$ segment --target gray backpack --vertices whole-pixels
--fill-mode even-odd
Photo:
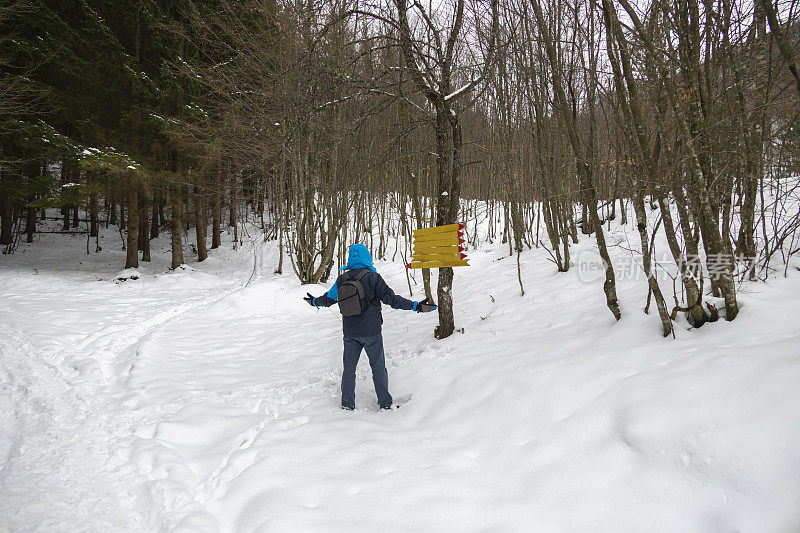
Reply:
[[[340,311],[343,316],[354,316],[362,314],[369,307],[370,303],[366,296],[363,285],[360,280],[370,271],[366,270],[356,276],[354,279],[350,279],[350,272],[346,271],[343,275],[343,280],[339,283],[338,290],[338,303]]]

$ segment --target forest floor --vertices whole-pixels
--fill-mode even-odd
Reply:
[[[527,250],[520,257],[525,296],[520,297],[516,261],[501,242],[470,249],[471,267],[457,269],[454,288],[457,334],[440,342],[431,335],[437,316],[384,309],[384,335],[391,392],[412,399],[397,411],[378,412],[366,357],[359,363],[355,412],[340,410],[341,320],[335,308],[315,310],[301,300],[307,291],[319,296],[324,286],[299,286],[287,258],[284,275],[275,275],[277,245],[247,238],[241,250],[232,252],[230,238],[204,262],[169,272],[169,235],[153,241],[153,262],[138,269],[139,279],[115,280],[124,258],[118,233],[105,231],[100,253],[86,254],[85,236],[44,234],[39,241],[0,258],[0,531],[167,531],[206,532],[297,531],[788,532],[800,531],[800,277],[796,266],[740,288],[740,317],[693,329],[681,318],[676,323],[676,338],[662,338],[656,310],[643,314],[647,287],[643,279],[618,281],[624,319],[616,323],[605,305],[600,281],[583,282],[575,269],[559,274],[543,248]],[[398,294],[409,296],[400,254],[395,261],[376,261],[378,270]],[[611,255],[624,262],[629,243],[639,242],[634,227],[613,226]],[[582,236],[573,257],[594,247],[593,238]],[[672,281],[661,284],[671,303]],[[418,274],[413,299],[422,299]]]

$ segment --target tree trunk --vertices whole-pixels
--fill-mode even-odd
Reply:
[[[27,243],[33,243],[33,239],[36,229],[37,214],[35,208],[31,207],[25,207],[26,215],[26,226],[25,231],[27,235],[26,240]],[[40,162],[36,161],[32,161],[24,165],[23,170],[23,178],[29,181],[33,181],[40,176],[42,168]],[[25,203],[28,204],[36,200],[36,196],[32,194],[26,198]]]
[[[107,228],[109,223],[115,225],[117,224],[117,213],[116,202],[113,195],[109,201],[109,205],[107,223]]]
[[[613,267],[608,252],[603,229],[596,211],[596,198],[592,205],[590,205],[590,218],[595,228],[596,239],[598,246],[598,251],[604,264],[605,278],[603,286],[603,290],[606,297],[607,306],[617,321],[621,318],[616,292],[615,277]],[[590,186],[590,193],[594,196],[594,189]]]
[[[747,171],[742,178],[742,205],[740,211],[740,221],[741,225],[737,241],[737,253],[742,256],[749,258],[754,258],[756,254],[754,235],[755,233],[755,215],[756,197],[758,193],[758,177]]]
[[[426,222],[420,199],[419,183],[416,175],[412,173],[411,175],[412,191],[412,204],[416,215],[418,227],[422,228],[426,226]],[[430,302],[434,301],[432,294],[430,278],[430,269],[421,269],[422,271],[423,284],[426,297]],[[413,234],[410,234],[409,237],[410,239]]]
[[[125,268],[138,268],[138,203],[137,186],[133,183],[128,184],[127,201],[128,220],[127,229],[127,251]]]
[[[284,226],[281,224],[279,224],[278,229],[278,247],[279,259],[278,263],[274,272],[279,275],[282,274],[283,267],[284,249]]]
[[[204,193],[196,186],[194,197],[195,224],[196,232],[197,245],[198,261],[201,262],[207,258],[206,235],[206,214]]]
[[[0,245],[11,245],[13,242],[13,211],[11,199],[10,199],[2,186],[0,186]],[[9,178],[9,169],[0,166],[0,185]]]
[[[71,176],[71,160],[65,156],[62,160],[61,175],[61,182],[62,186],[70,182]],[[70,228],[69,208],[67,204],[62,204],[61,209],[61,213],[63,217],[63,221],[62,230],[67,232]]]
[[[0,230],[0,245],[10,245],[13,241],[13,217],[11,201],[4,195],[0,198],[0,202],[2,205],[2,227]]]
[[[229,226],[233,227],[234,232],[233,247],[234,250],[238,249],[239,244],[238,241],[237,205],[238,198],[237,197],[237,183],[235,175],[229,175],[230,183],[229,213]]]
[[[142,195],[142,207],[140,211],[141,215],[141,219],[139,222],[139,247],[142,252],[142,261],[147,262],[151,261],[150,239],[149,237],[151,224],[148,218],[151,210],[152,197],[148,189],[144,189]]]
[[[171,239],[172,257],[171,268],[175,269],[184,263],[183,254],[181,234],[181,226],[182,202],[180,192],[180,185],[175,185],[173,190],[170,195],[171,205]]]
[[[160,227],[160,206],[163,201],[160,195],[157,197],[154,193],[151,197],[151,217],[150,238],[151,240],[159,237]]]
[[[559,272],[564,272],[568,271],[569,265],[563,261],[561,253],[561,239],[558,228],[555,221],[557,220],[553,213],[554,205],[550,200],[546,199],[542,201],[543,212],[546,231],[550,240],[556,265]]]
[[[36,224],[37,216],[36,209],[31,207],[27,207],[26,230],[27,236],[26,243],[33,243],[35,231],[36,231]]]
[[[91,193],[90,196],[89,210],[90,220],[90,237],[97,237],[99,232],[98,213],[98,202],[97,193]]]
[[[448,138],[448,126],[445,116],[447,110],[443,107],[437,107],[436,127],[437,145],[437,168],[438,172],[437,193],[436,227],[446,225],[456,222],[451,215],[452,211],[451,204],[454,200],[452,190],[453,182],[449,170],[455,169],[455,161],[448,170],[447,144]],[[439,268],[439,276],[437,288],[437,295],[439,323],[434,332],[435,338],[440,339],[449,337],[455,329],[454,322],[452,292],[453,271],[451,267]],[[452,140],[453,146],[451,156],[456,154],[456,140],[454,134]],[[452,133],[455,134],[455,129],[451,126]]]
[[[523,252],[524,223],[520,203],[516,201],[510,201],[510,215],[513,233],[515,251],[519,252]]]
[[[640,191],[636,191],[638,188],[638,183],[633,183],[634,193],[633,203],[637,219],[637,227],[640,237],[643,259],[643,265],[650,291],[655,299],[662,324],[662,333],[665,338],[672,333],[672,324],[670,316],[666,309],[666,305],[661,291],[656,278],[652,271],[652,259],[650,251],[647,224],[647,214],[645,210],[645,205]]]
[[[663,194],[658,194],[658,200],[662,216],[663,224],[669,247],[678,267],[686,293],[686,302],[688,311],[694,327],[700,327],[706,322],[707,318],[702,306],[702,294],[695,280],[687,263],[687,259],[680,248],[670,210],[670,207]]]
[[[586,205],[582,203],[582,214],[581,229],[582,233],[586,235],[590,235],[593,231],[591,225],[588,215],[588,210]]]
[[[222,185],[220,177],[218,174],[213,198],[214,198],[214,202],[212,210],[212,240],[211,249],[215,249],[221,246],[221,230],[220,230],[222,214],[222,197],[220,189]]]
[[[229,221],[228,223],[229,227],[234,227],[237,225],[236,220],[237,219],[236,208],[237,197],[236,192],[236,178],[228,172],[228,177],[229,183],[229,196],[228,200],[229,212]]]

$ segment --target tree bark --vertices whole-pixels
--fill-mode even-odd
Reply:
[[[3,195],[0,199],[1,209],[2,207],[2,227],[0,230],[0,245],[10,245],[13,241],[13,213],[11,201],[7,196]]]
[[[106,227],[108,227],[108,223],[116,225],[117,223],[117,211],[115,198],[112,193],[110,201],[109,199],[108,216],[107,223]]]
[[[461,137],[461,131],[458,117],[451,113],[449,123],[445,122],[446,108],[437,109],[437,146],[438,156],[437,161],[439,170],[436,227],[456,223],[459,209],[459,180]],[[434,332],[435,338],[442,339],[452,335],[455,328],[453,310],[452,286],[454,275],[452,267],[439,268],[439,275],[437,287],[437,295],[439,323]],[[448,124],[450,128],[451,146],[450,154],[451,158],[447,157]],[[450,163],[448,170],[448,159]]]
[[[237,224],[236,219],[237,219],[236,208],[237,197],[236,190],[236,177],[229,172],[228,171],[229,189],[229,197],[228,201],[229,211],[229,227],[236,227]]]
[[[197,187],[195,188],[194,199],[195,223],[197,244],[198,262],[202,262],[207,258],[206,235],[206,219],[205,200],[204,193]]]
[[[229,213],[229,226],[233,227],[234,234],[233,245],[233,249],[237,250],[239,246],[238,237],[237,206],[238,199],[237,194],[237,180],[234,174],[229,175],[230,182]]]
[[[13,241],[13,210],[11,200],[1,186],[0,189],[0,245],[10,245]],[[0,166],[0,182],[7,181],[9,170]]]
[[[413,208],[416,214],[418,227],[422,228],[425,227],[425,218],[423,210],[421,206],[419,186],[419,181],[416,175],[412,173],[412,200]],[[434,301],[432,294],[430,275],[430,269],[422,269],[422,274],[424,291],[426,296],[430,302]],[[409,238],[412,237],[410,233]]]
[[[213,195],[214,202],[212,210],[212,240],[211,249],[215,249],[221,246],[221,228],[220,230],[222,214],[222,197],[220,189],[221,189],[222,185],[220,176],[218,172],[215,185],[214,196]]]
[[[98,200],[97,193],[91,193],[90,196],[89,208],[90,222],[90,237],[97,237],[99,232],[98,213]]]
[[[150,238],[151,240],[159,237],[161,220],[160,219],[160,207],[163,202],[163,198],[161,194],[157,195],[153,194],[151,197],[151,211]]]
[[[127,209],[128,213],[127,236],[127,248],[125,268],[138,268],[139,265],[138,260],[138,205],[137,185],[129,182],[127,194]]]
[[[25,210],[27,211],[26,226],[26,232],[27,236],[26,241],[28,243],[33,243],[34,239],[34,235],[36,230],[36,226],[37,216],[36,209],[32,207],[29,207]]]
[[[652,271],[652,264],[647,227],[647,216],[644,201],[639,192],[635,194],[633,201],[637,220],[637,228],[640,235],[640,239],[642,248],[643,266],[648,283],[650,291],[655,299],[662,325],[662,333],[665,338],[672,333],[672,323],[661,291],[656,278]],[[634,183],[634,189],[639,185]]]
[[[702,294],[690,270],[686,257],[683,253],[677,238],[670,208],[663,194],[658,194],[658,200],[664,226],[665,233],[672,255],[678,266],[681,277],[686,293],[686,306],[691,317],[693,326],[698,327],[702,326],[707,320],[707,316],[702,306]]]
[[[139,222],[139,248],[142,252],[142,261],[147,262],[151,262],[150,238],[149,238],[151,227],[151,225],[148,217],[151,211],[152,197],[150,191],[145,188],[142,192],[142,206],[139,212],[141,213],[141,218]]]
[[[119,223],[118,227],[121,229],[125,229],[126,227],[126,217],[125,202],[120,201],[119,206]]]
[[[62,158],[61,176],[61,184],[64,185],[70,182],[72,175],[72,160],[67,157]],[[61,209],[61,213],[63,217],[63,221],[62,230],[67,232],[70,228],[70,215],[69,206],[65,204],[62,204]]]
[[[553,212],[555,207],[552,201],[545,199],[542,203],[544,214],[544,219],[546,231],[550,240],[556,265],[559,272],[566,272],[569,268],[569,260],[565,262],[562,258],[561,249],[561,241],[562,241],[557,223],[557,217]]]
[[[172,254],[171,269],[177,268],[184,263],[182,243],[181,232],[182,201],[180,191],[180,185],[175,185],[170,195],[171,207],[171,244]]]

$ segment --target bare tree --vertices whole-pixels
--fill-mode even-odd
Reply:
[[[491,66],[496,47],[499,21],[499,0],[490,0],[491,19],[482,67],[476,75],[457,86],[460,71],[457,45],[464,29],[465,9],[465,0],[455,0],[449,28],[444,29],[437,26],[434,15],[417,1],[412,5],[418,17],[420,31],[431,36],[430,40],[421,44],[414,37],[408,14],[409,10],[408,0],[394,0],[399,24],[400,44],[406,67],[413,81],[435,112],[437,175],[436,225],[441,226],[457,222],[460,208],[460,183],[462,168],[462,130],[457,102],[473,91],[484,79]],[[453,268],[440,268],[437,290],[439,324],[435,331],[435,336],[441,339],[449,336],[455,331],[452,294]]]

